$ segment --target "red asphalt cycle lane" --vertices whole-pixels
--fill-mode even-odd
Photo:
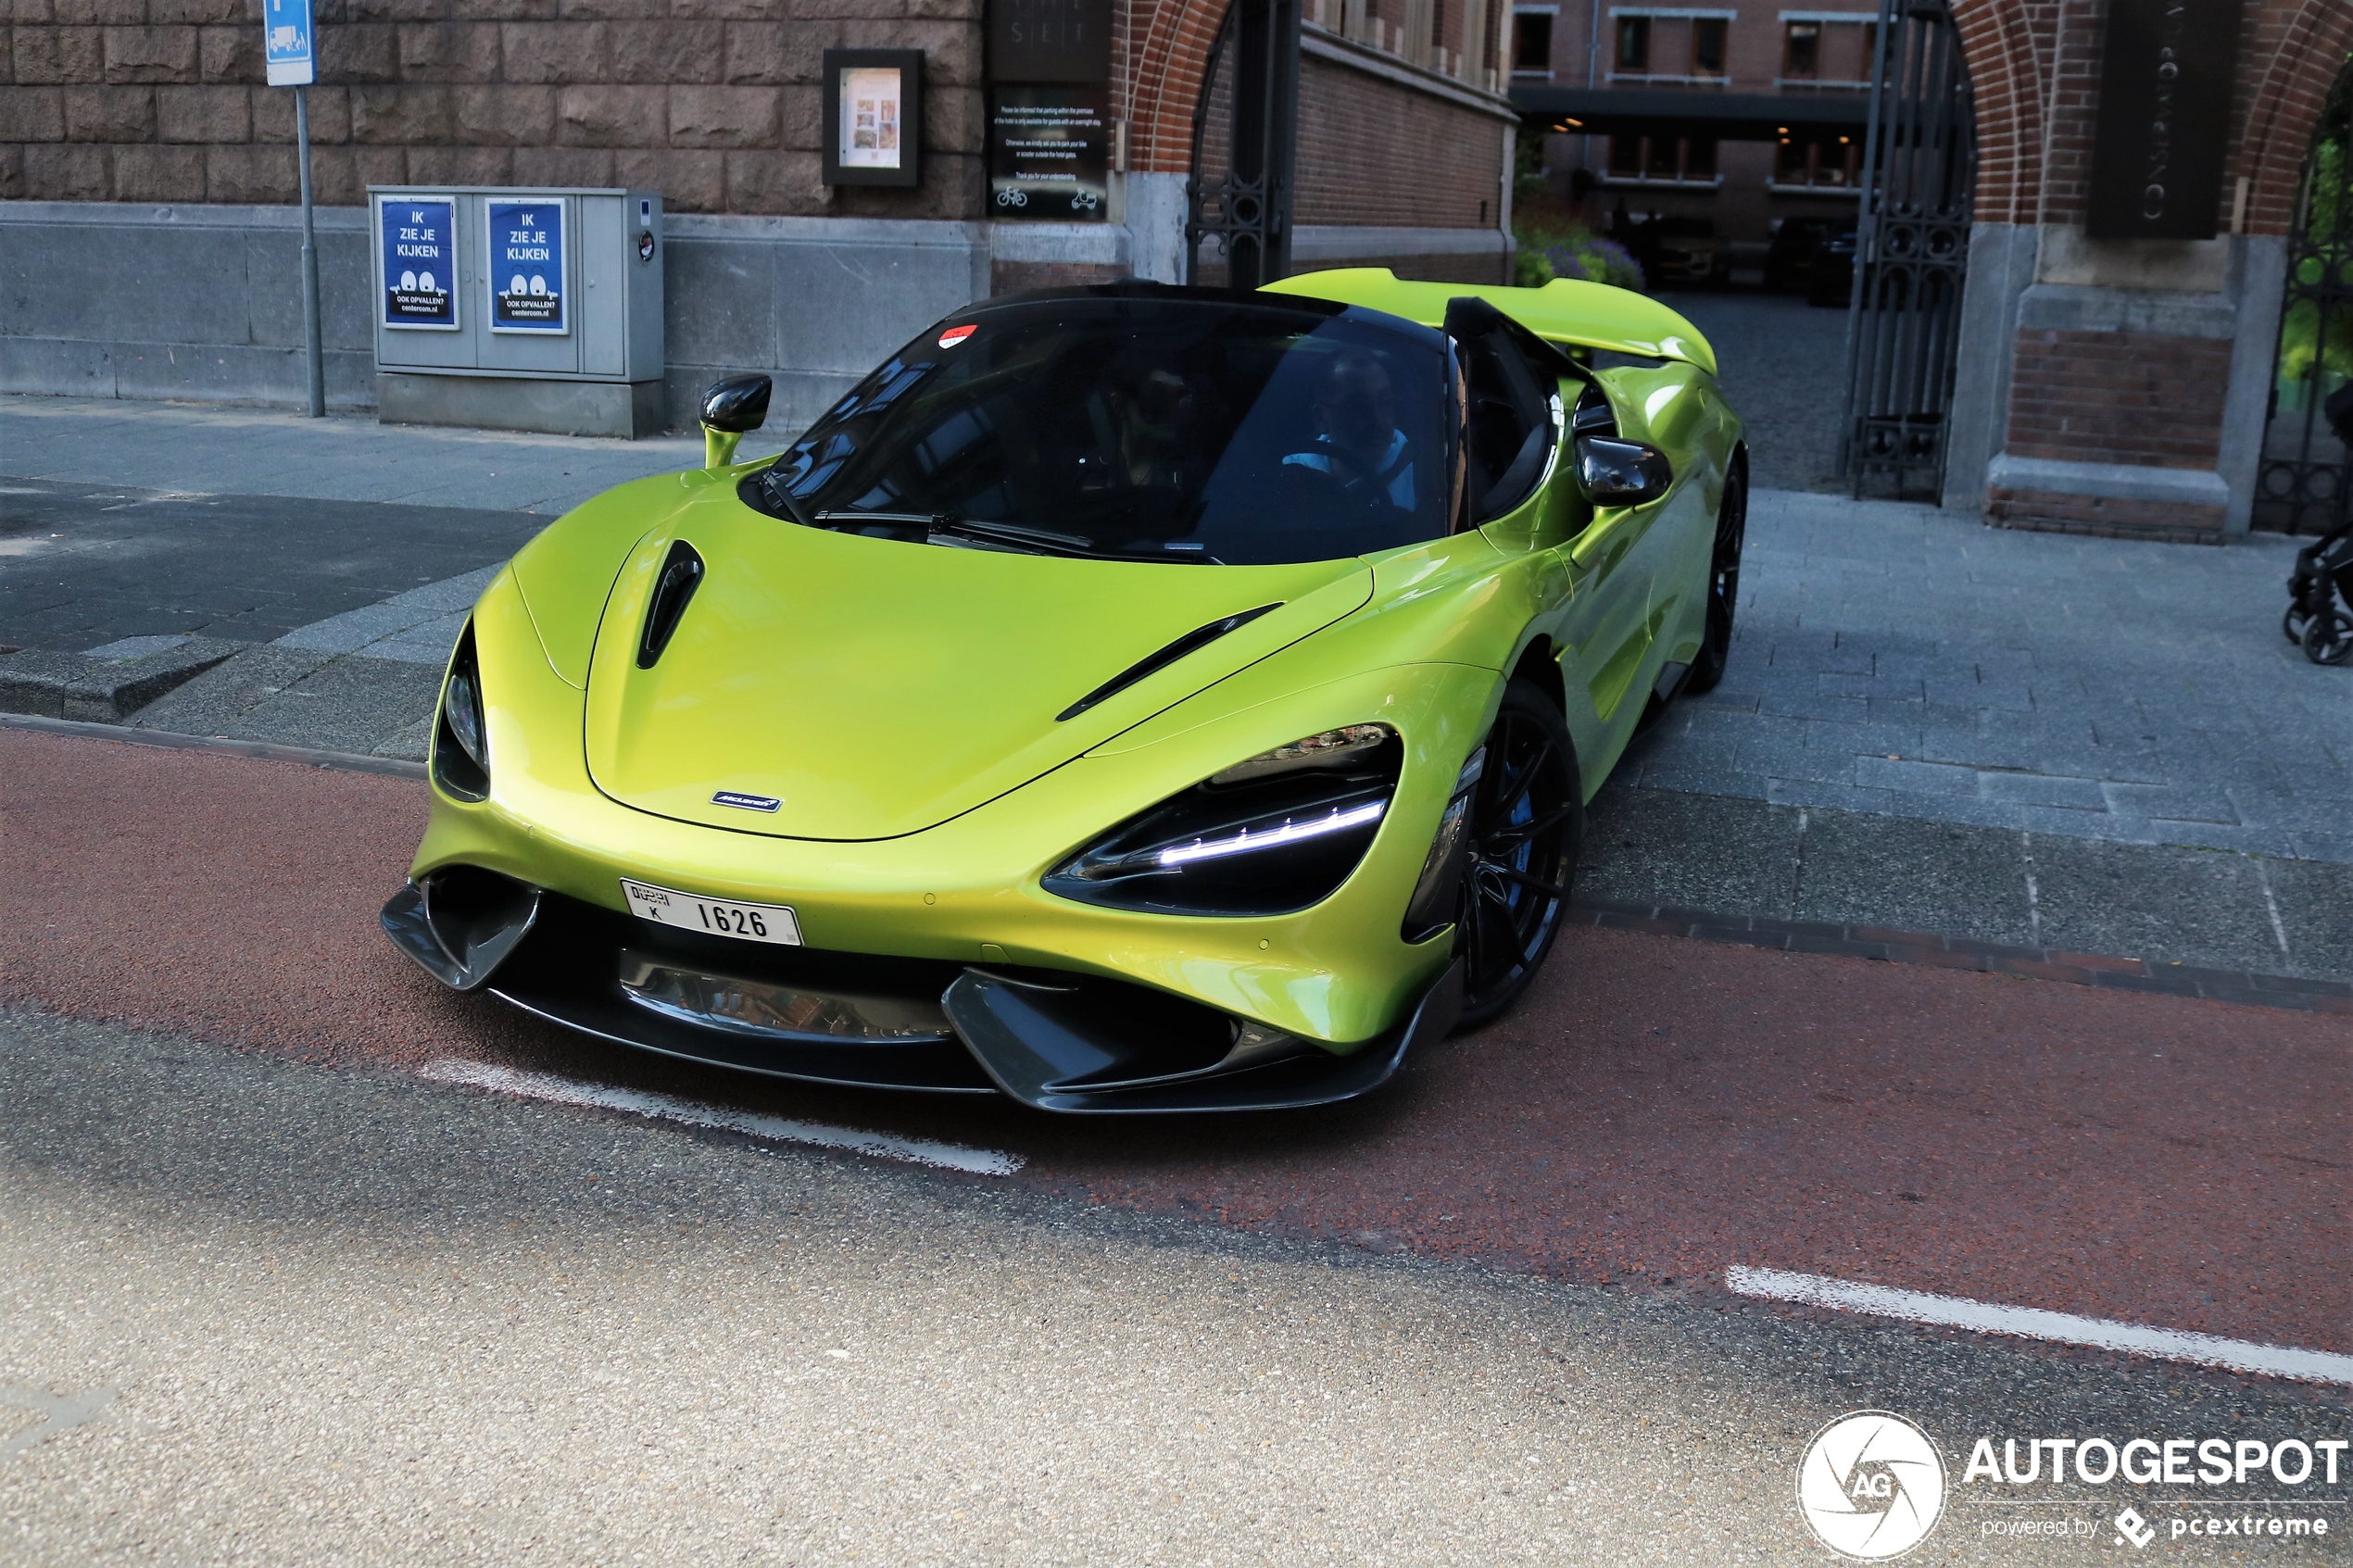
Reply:
[[[1734,1261],[2315,1349],[2353,1352],[2353,1219],[2347,1213],[2353,1025],[2339,1017],[1573,927],[1517,1014],[1423,1058],[1390,1092],[1360,1105],[1268,1117],[1093,1121],[1041,1117],[1007,1102],[833,1091],[694,1069],[578,1040],[488,999],[450,997],[396,955],[377,929],[376,908],[399,883],[425,816],[422,784],[212,754],[0,730],[0,880],[16,912],[0,929],[0,1000],[346,1065],[405,1069],[449,1054],[899,1134],[1016,1149],[1030,1161],[1017,1179],[1088,1200],[1641,1287],[1717,1290]]]

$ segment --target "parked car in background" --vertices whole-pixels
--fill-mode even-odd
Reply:
[[[1649,236],[1656,261],[1648,270],[1654,285],[1682,284],[1713,285],[1730,282],[1731,257],[1729,240],[1718,232],[1713,220],[1703,217],[1667,216],[1652,220]]]
[[[1779,220],[1773,230],[1764,266],[1766,288],[1776,292],[1810,293],[1816,274],[1833,238],[1842,232],[1852,234],[1853,223],[1831,218],[1800,217]]]
[[[1814,306],[1845,307],[1850,303],[1857,240],[1856,226],[1850,223],[1837,228],[1822,245],[1811,268],[1806,286],[1807,301]]]

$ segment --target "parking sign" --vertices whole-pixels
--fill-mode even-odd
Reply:
[[[307,86],[314,82],[314,30],[311,0],[264,0],[265,61],[267,83],[272,86]]]

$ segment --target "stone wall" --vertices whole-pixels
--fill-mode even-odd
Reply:
[[[299,406],[307,393],[300,301],[298,209],[281,207],[0,203],[0,391],[99,397],[170,398]],[[775,377],[774,424],[799,429],[924,324],[990,292],[988,228],[965,222],[682,215],[670,218],[664,233],[667,423],[692,429],[699,393],[721,375],[760,370]],[[365,208],[332,207],[319,211],[322,321],[330,406],[362,411],[376,407]]]
[[[972,219],[984,199],[979,0],[320,0],[320,83],[309,92],[318,200],[358,205],[371,183],[655,187],[673,212]],[[0,196],[38,200],[242,204],[295,200],[294,93],[261,85],[259,7],[244,0],[16,0],[5,79],[0,79]],[[820,184],[820,58],[825,47],[922,47],[927,55],[923,184],[909,191]]]

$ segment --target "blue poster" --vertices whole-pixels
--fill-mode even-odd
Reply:
[[[493,332],[562,334],[568,332],[563,301],[563,202],[553,197],[533,202],[491,201],[486,205],[489,247],[490,327]]]
[[[264,0],[265,60],[266,81],[271,86],[306,86],[314,81],[314,30],[311,0]]]
[[[379,220],[384,325],[387,328],[452,330],[458,329],[453,199],[446,197],[385,197],[381,199]]]

